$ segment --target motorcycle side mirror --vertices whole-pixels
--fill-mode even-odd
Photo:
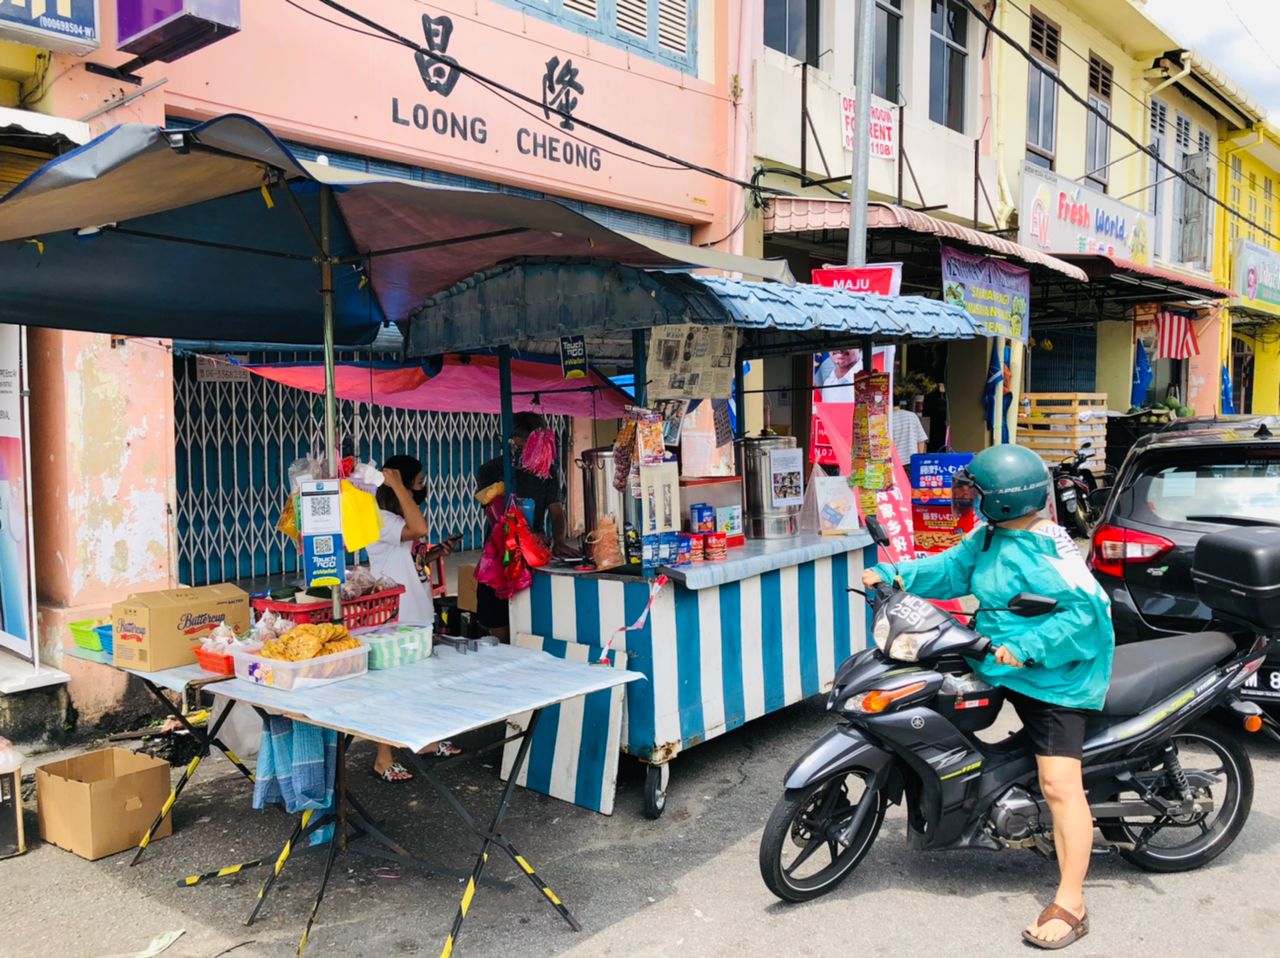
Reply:
[[[1092,441],[1086,440],[1079,447],[1081,450],[1090,449],[1092,448]]]
[[[876,544],[882,548],[887,548],[890,543],[890,538],[885,528],[877,516],[868,516],[865,521],[866,528],[872,539]]]
[[[1008,611],[1023,617],[1035,617],[1052,613],[1057,610],[1058,604],[1057,600],[1035,594],[1023,592],[1015,595],[1008,605]]]

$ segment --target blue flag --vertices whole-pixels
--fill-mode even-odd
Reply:
[[[1221,376],[1221,407],[1223,415],[1232,415],[1236,413],[1233,398],[1233,392],[1229,366],[1224,363],[1222,367]]]
[[[1131,407],[1141,407],[1145,402],[1150,385],[1154,375],[1146,351],[1140,340],[1136,345],[1136,353],[1131,395]]]
[[[1012,393],[1002,392],[1004,384],[1004,369],[1011,361],[1011,351],[1009,345],[1004,348],[1004,364],[999,363],[997,341],[993,340],[987,377],[984,389],[983,404],[987,429],[994,429],[995,397],[998,391],[1003,393],[1002,443],[1009,443],[1009,414],[1012,401]]]

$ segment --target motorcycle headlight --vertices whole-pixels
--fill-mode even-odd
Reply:
[[[881,614],[876,617],[873,626],[873,640],[877,648],[882,652],[886,651],[890,632],[890,625],[886,615]]]
[[[894,639],[887,653],[890,658],[900,661],[917,662],[922,645],[937,637],[939,633],[936,628],[922,632],[911,632],[899,633]]]

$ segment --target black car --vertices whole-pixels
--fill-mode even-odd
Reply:
[[[1280,525],[1280,433],[1252,423],[1246,428],[1176,430],[1143,436],[1128,454],[1109,493],[1093,537],[1089,565],[1109,595],[1118,644],[1214,628],[1210,611],[1198,598],[1190,575],[1196,543],[1205,534],[1243,525]],[[1279,656],[1251,677],[1249,691],[1280,706],[1280,660]]]

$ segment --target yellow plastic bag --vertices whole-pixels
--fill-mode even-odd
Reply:
[[[276,525],[276,529],[287,536],[296,546],[300,547],[300,534],[298,526],[295,496],[290,495],[287,499]]]
[[[343,480],[340,485],[340,502],[344,548],[350,552],[356,552],[379,540],[381,533],[381,523],[375,496],[357,487],[347,480]]]

